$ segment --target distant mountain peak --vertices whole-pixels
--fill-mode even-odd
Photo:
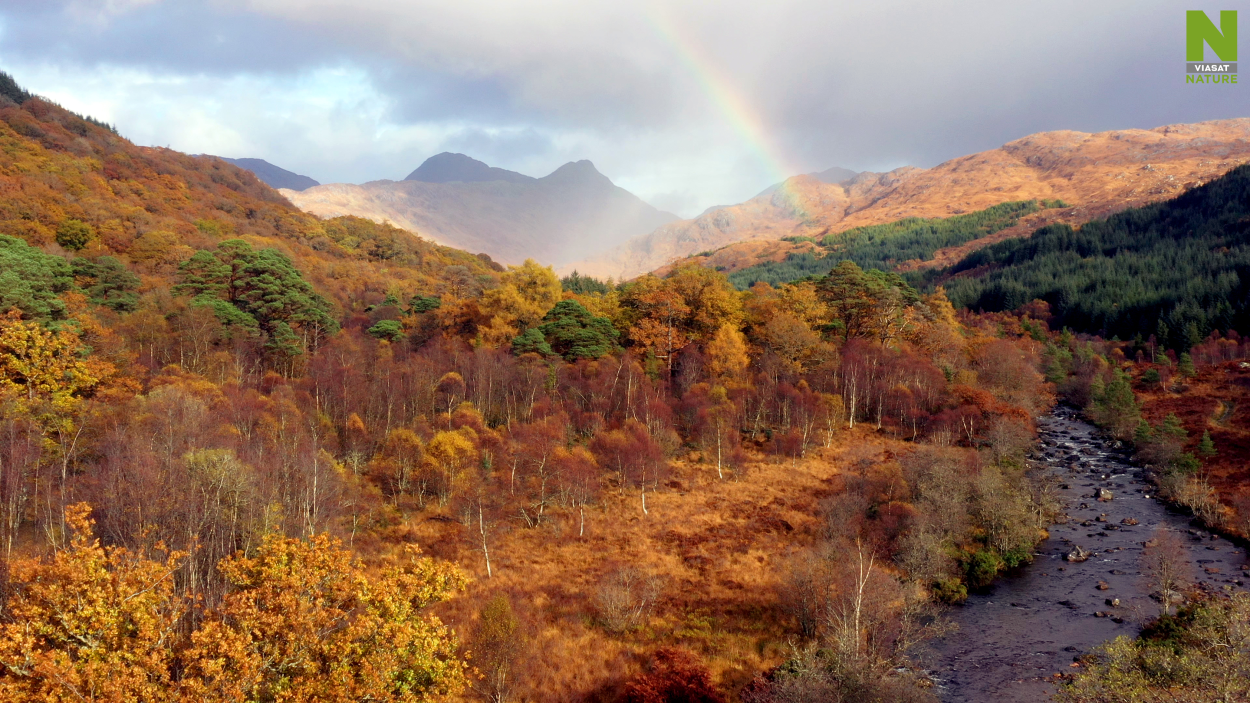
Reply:
[[[536,180],[528,176],[500,168],[494,167],[461,153],[444,152],[428,158],[403,180],[435,183],[504,181],[509,182],[527,182]]]
[[[254,158],[238,158],[216,157],[236,166],[252,172],[263,182],[275,189],[283,188],[298,191],[302,191],[321,184],[312,178],[283,169],[262,159]]]
[[[580,160],[575,162],[569,162],[561,166],[547,176],[538,180],[557,185],[568,185],[591,184],[603,186],[615,187],[611,180],[596,169],[593,163],[588,160]]]

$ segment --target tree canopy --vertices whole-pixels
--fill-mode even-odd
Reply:
[[[544,316],[542,325],[538,328],[552,352],[561,356],[567,361],[575,361],[580,358],[595,359],[614,352],[618,347],[619,333],[607,318],[593,316],[584,306],[573,300],[563,300],[558,303]]]
[[[330,303],[315,292],[285,255],[273,248],[257,250],[243,240],[235,239],[221,242],[215,251],[201,250],[180,265],[181,279],[173,292],[193,296],[193,304],[212,307],[223,324],[258,328],[274,340],[286,338],[297,328],[314,342],[338,329],[338,323],[332,316]]]
[[[1187,350],[1216,329],[1246,329],[1250,320],[1250,166],[1240,166],[1220,178],[1165,202],[1133,209],[1076,228],[1062,223],[1043,227],[1028,238],[1006,240],[972,253],[950,269],[934,274],[932,280],[958,274],[944,283],[954,305],[987,311],[1012,310],[1036,298],[1048,302],[1056,324],[1107,337],[1154,333],[1163,345]],[[977,277],[966,274],[986,271]]]
[[[21,310],[23,317],[44,322],[63,319],[66,313],[65,303],[58,298],[59,294],[71,289],[75,285],[70,265],[63,259],[43,253],[17,238],[0,234],[0,311],[16,308]]]

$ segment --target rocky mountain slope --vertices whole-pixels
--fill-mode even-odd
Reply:
[[[1061,200],[1070,207],[1051,208],[1009,230],[996,233],[992,242],[1025,235],[1048,221],[1084,222],[1119,210],[1168,198],[1250,160],[1250,119],[1242,118],[1183,125],[1092,133],[1062,131],[1034,134],[989,151],[953,159],[930,169],[904,167],[885,173],[862,173],[842,183],[823,183],[811,176],[791,177],[782,188],[736,206],[719,209],[694,219],[671,223],[607,252],[572,263],[563,268],[601,277],[628,278],[663,267],[676,260],[696,255],[707,265],[730,271],[768,260],[779,260],[806,244],[777,241],[794,236],[820,237],[863,225],[886,223],[907,217],[944,217],[981,210],[1003,202],[1032,199]],[[974,241],[963,246],[959,252],[940,252],[931,265],[947,264],[992,241]]]
[[[302,191],[282,191],[298,208],[323,217],[354,215],[402,227],[449,246],[486,253],[504,263],[517,264],[528,258],[559,265],[594,255],[678,219],[674,214],[660,211],[610,181],[588,161],[568,163],[544,178],[533,178],[489,166],[460,155],[441,154],[426,161],[404,181],[375,181],[361,185],[329,184]]]

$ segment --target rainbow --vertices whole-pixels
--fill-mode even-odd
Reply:
[[[717,61],[702,46],[696,38],[684,32],[672,21],[659,2],[648,2],[646,16],[658,35],[671,47],[694,78],[702,90],[730,126],[742,139],[773,181],[781,184],[797,207],[800,219],[804,219],[808,211],[797,190],[789,187],[788,179],[801,171],[788,165],[782,156],[783,150],[774,142],[759,113],[737,88],[729,77],[720,68]]]

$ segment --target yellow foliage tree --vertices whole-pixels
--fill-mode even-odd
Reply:
[[[373,577],[336,541],[323,534],[304,541],[271,535],[251,558],[240,555],[223,561],[219,566],[234,588],[223,600],[218,616],[193,634],[183,688],[187,699],[218,701],[429,701],[458,693],[465,684],[465,665],[455,654],[457,639],[437,618],[426,614],[424,609],[463,589],[467,580],[455,566],[421,557],[416,546],[407,546],[402,562]]]
[[[10,563],[10,595],[0,630],[0,701],[23,702],[115,701],[154,702],[172,700],[170,674],[179,619],[185,610],[185,602],[175,591],[173,576],[186,554],[170,552],[163,561],[155,561],[120,548],[103,548],[94,536],[89,506],[77,503],[66,508],[66,523],[72,531],[70,545],[45,561],[37,558],[17,559]]]
[[[426,446],[425,453],[427,460],[439,474],[441,478],[439,489],[440,502],[445,504],[455,486],[460,480],[465,468],[478,458],[477,435],[471,427],[462,427],[455,430],[437,432]]]
[[[0,390],[31,405],[41,401],[50,401],[55,409],[65,409],[73,405],[73,398],[95,386],[106,369],[89,363],[82,358],[82,348],[77,335],[68,330],[52,331],[44,328],[36,322],[23,321],[19,311],[13,309],[0,318]]]
[[[499,346],[510,343],[519,333],[537,324],[562,296],[561,283],[551,267],[544,267],[528,258],[521,266],[513,267],[500,276],[500,286],[484,292],[478,304],[482,317],[479,329],[480,341],[489,346]]]
[[[426,608],[464,589],[467,579],[454,565],[423,558],[416,546],[407,546],[400,559],[371,574],[336,541],[323,534],[303,541],[269,534],[250,558],[241,554],[220,561],[218,568],[232,588],[198,629],[187,634],[184,617],[193,601],[177,588],[174,577],[188,555],[174,551],[157,560],[119,548],[103,548],[94,536],[89,505],[79,503],[66,508],[65,521],[73,533],[68,546],[48,559],[14,559],[10,564],[9,596],[0,625],[0,700],[16,703],[102,701],[122,703],[280,701],[375,701],[391,703],[441,700],[459,693],[465,685],[466,665],[456,654],[457,638]]]
[[[679,266],[664,280],[649,274],[631,283],[622,294],[620,303],[631,311],[626,319],[630,324],[628,335],[634,342],[664,361],[671,371],[674,354],[692,341],[701,342],[708,340],[725,324],[738,326],[742,319],[742,296],[732,288],[723,274],[698,265]]]
[[[706,350],[707,362],[706,369],[709,375],[722,383],[737,382],[742,379],[750,362],[746,340],[741,331],[734,325],[726,323],[717,332],[707,345]]]

